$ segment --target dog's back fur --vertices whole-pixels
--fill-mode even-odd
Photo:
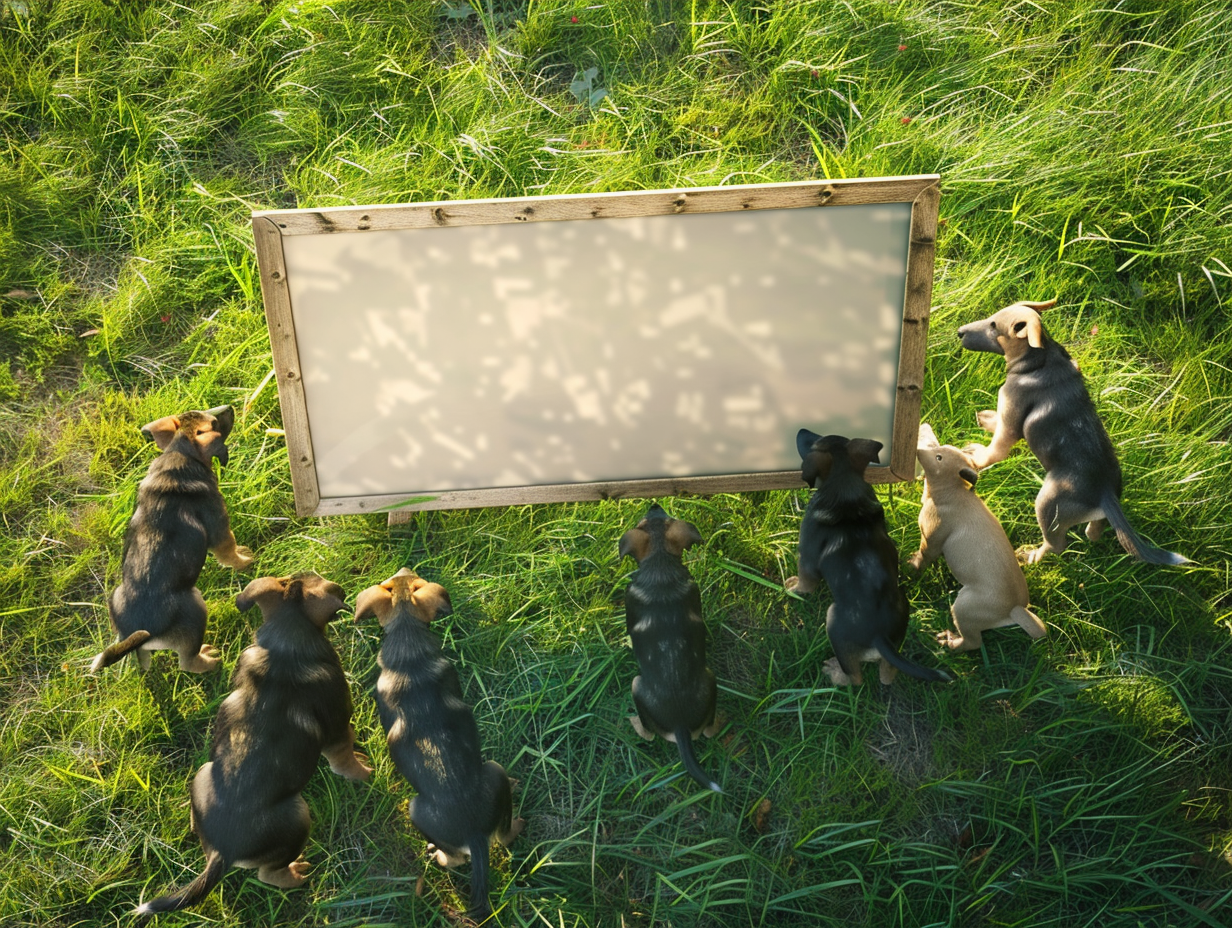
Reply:
[[[799,575],[788,582],[789,587],[806,593],[815,588],[818,579],[824,578],[834,600],[827,613],[826,628],[842,675],[859,684],[863,660],[882,660],[881,680],[887,683],[893,679],[891,667],[923,680],[949,680],[948,674],[912,663],[897,652],[908,630],[909,604],[899,585],[898,552],[886,528],[884,513],[871,486],[863,479],[866,466],[877,459],[880,443],[837,436],[822,437],[802,428],[796,442],[802,458],[802,477],[815,488],[804,515],[800,532]],[[842,682],[832,670],[831,677]]]
[[[718,683],[706,663],[707,630],[703,620],[700,590],[683,564],[681,551],[701,538],[692,524],[669,518],[657,503],[641,521],[621,538],[620,555],[634,555],[639,564],[625,593],[626,623],[640,671],[632,686],[635,705],[643,734],[658,734],[676,743],[686,770],[702,786],[721,793],[720,785],[704,773],[693,751],[692,738],[700,733],[713,734]]]
[[[325,752],[335,772],[360,780],[371,771],[356,762],[350,721],[352,706],[348,683],[337,655],[320,626],[304,610],[304,586],[319,581],[342,607],[341,589],[311,574],[282,579],[282,597],[261,600],[265,618],[252,645],[241,654],[232,677],[232,691],[220,706],[214,726],[209,761],[198,770],[190,789],[192,824],[208,860],[205,872],[184,889],[146,903],[137,911],[143,915],[191,907],[207,895],[230,866],[257,867],[264,875],[280,873],[299,858],[309,836],[309,812],[301,794],[317,766],[318,757]],[[290,878],[274,885],[295,885]]]
[[[148,425],[145,433],[162,448],[139,486],[136,508],[125,533],[122,560],[122,580],[107,601],[111,623],[119,639],[96,657],[90,670],[98,671],[135,650],[143,668],[149,665],[149,651],[165,647],[179,652],[181,668],[200,672],[216,666],[211,647],[202,648],[206,625],[206,606],[195,585],[209,552],[214,551],[222,563],[242,568],[251,563],[248,550],[237,546],[230,527],[228,514],[210,462],[215,457],[227,460],[225,441],[231,429],[233,414],[228,406],[206,411],[192,411]],[[148,431],[162,423],[166,425],[154,435]]]
[[[478,726],[472,711],[464,699],[457,672],[445,655],[428,622],[451,611],[448,595],[438,584],[428,584],[407,568],[385,584],[365,591],[357,602],[356,621],[376,613],[384,630],[378,662],[381,670],[376,689],[378,711],[394,764],[417,792],[411,808],[411,821],[434,845],[441,865],[451,865],[469,855],[472,867],[470,912],[479,919],[491,912],[488,899],[489,845],[494,834],[507,846],[521,829],[521,822],[513,824],[511,782],[498,763],[483,760]]]

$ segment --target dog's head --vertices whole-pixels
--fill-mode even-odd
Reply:
[[[957,330],[963,348],[974,351],[990,352],[1004,355],[1008,360],[1018,357],[1030,348],[1042,348],[1046,336],[1040,318],[1040,312],[1053,306],[1056,300],[1044,302],[1018,302],[1001,310],[986,319],[962,326]]]
[[[285,604],[296,605],[319,628],[323,629],[327,623],[335,618],[341,609],[346,608],[345,593],[340,586],[310,571],[280,578],[268,577],[254,579],[236,598],[236,606],[243,613],[257,605],[265,618]]]
[[[200,461],[208,467],[212,458],[218,458],[223,467],[228,463],[229,455],[225,442],[234,425],[234,411],[228,404],[203,411],[193,410],[177,415],[164,417],[149,423],[141,428],[143,436],[156,444],[160,451],[165,451],[172,447]]]
[[[875,440],[859,438],[851,439],[836,435],[821,436],[803,428],[797,434],[797,448],[802,460],[801,474],[803,481],[811,487],[816,487],[828,478],[836,457],[848,459],[856,471],[862,474],[869,463],[879,463],[879,452],[883,446]]]
[[[647,555],[660,551],[666,551],[678,559],[687,548],[702,541],[702,537],[696,527],[690,523],[669,517],[659,504],[654,503],[636,527],[625,532],[619,543],[619,553],[621,558],[632,555],[639,564]]]
[[[929,423],[920,423],[917,447],[917,456],[926,477],[933,486],[964,481],[974,487],[978,478],[978,471],[971,457],[956,447],[948,445],[940,445]]]
[[[452,609],[449,593],[439,584],[426,581],[410,568],[404,567],[392,577],[380,584],[368,588],[360,593],[357,599],[354,621],[358,622],[372,616],[376,616],[381,626],[385,626],[398,608],[404,606],[414,617],[427,624],[436,618],[451,615]]]

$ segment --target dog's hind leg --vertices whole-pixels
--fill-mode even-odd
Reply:
[[[957,634],[948,629],[937,636],[938,641],[953,650],[974,650],[980,648],[982,644],[981,624],[986,627],[990,624],[979,620],[987,618],[988,610],[982,607],[968,592],[968,587],[963,587],[959,592],[951,608],[951,613]]]
[[[1040,638],[1047,634],[1047,627],[1039,617],[1025,607],[1015,606],[1011,611],[1009,618],[1023,629],[1029,635],[1033,638]]]
[[[297,794],[271,807],[265,814],[259,817],[260,834],[254,837],[267,850],[252,861],[237,861],[236,866],[245,867],[257,866],[257,879],[270,885],[286,889],[298,887],[306,880],[309,864],[302,856],[309,835],[310,819],[307,805],[301,795]]]
[[[216,649],[211,645],[204,645],[203,641],[208,617],[206,603],[198,589],[194,588],[187,594],[182,594],[176,598],[175,605],[177,614],[173,620],[170,633],[163,633],[161,646],[174,649],[178,653],[180,669],[188,672],[201,673],[213,670],[220,664]]]
[[[1088,522],[1085,534],[1089,541],[1095,542],[1099,540],[1103,532],[1109,523],[1105,517]]]
[[[324,747],[322,753],[330,765],[331,771],[347,779],[359,781],[368,780],[374,769],[365,763],[369,758],[354,749],[355,734],[353,727],[349,726],[347,736],[338,743]]]
[[[645,710],[641,692],[641,679],[640,675],[633,680],[631,688],[635,706],[636,714],[629,717],[630,723],[639,736],[646,740],[653,741],[657,730],[649,713]]]
[[[1043,537],[1043,544],[1033,549],[1025,549],[1020,552],[1020,559],[1029,564],[1037,563],[1049,553],[1061,553],[1068,545],[1067,531],[1073,526],[1082,522],[1104,519],[1102,511],[1080,503],[1068,495],[1070,490],[1061,484],[1050,474],[1046,479],[1036,499],[1036,513]]]

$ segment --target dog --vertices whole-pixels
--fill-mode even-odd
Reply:
[[[720,726],[715,720],[717,687],[715,676],[706,664],[707,629],[703,621],[699,588],[682,562],[682,552],[703,539],[694,525],[671,517],[655,502],[636,526],[623,534],[618,547],[620,557],[633,556],[638,566],[625,593],[626,623],[640,672],[631,685],[636,714],[628,720],[643,739],[652,740],[658,735],[677,745],[686,771],[702,786],[721,794],[721,786],[703,772],[692,750],[692,739],[700,733],[712,738]]]
[[[482,759],[478,727],[470,707],[464,702],[456,670],[444,655],[429,625],[435,618],[452,614],[450,596],[443,586],[426,581],[405,567],[389,579],[362,592],[357,599],[355,622],[375,615],[384,631],[378,662],[381,669],[376,688],[377,705],[395,766],[417,791],[410,808],[411,823],[427,838],[429,851],[442,867],[454,867],[470,857],[472,865],[470,914],[481,922],[491,914],[488,896],[490,842],[494,835],[507,848],[524,828],[524,820],[512,818],[512,783],[500,764]]]
[[[301,856],[309,835],[309,810],[301,794],[323,754],[336,774],[352,780],[366,780],[373,772],[365,756],[355,751],[349,687],[336,651],[325,636],[325,627],[346,605],[341,587],[313,573],[280,578],[267,577],[254,580],[235,599],[241,612],[258,605],[264,617],[253,644],[243,652],[235,668],[231,692],[218,709],[208,762],[199,769],[191,785],[191,823],[206,856],[206,870],[186,887],[141,905],[134,913],[142,916],[183,909],[197,904],[216,886],[230,867],[255,868],[260,881],[285,889],[303,884],[308,864]]]
[[[974,491],[978,475],[972,458],[952,445],[940,445],[930,425],[920,424],[917,453],[925,478],[919,522],[921,537],[920,548],[907,562],[920,573],[943,554],[955,578],[963,585],[950,610],[958,635],[947,629],[937,635],[939,641],[954,650],[972,650],[981,647],[983,630],[1017,624],[1033,638],[1040,638],[1048,632],[1043,622],[1027,608],[1029,600],[1026,582],[1011,545],[1000,523]]]
[[[248,569],[253,559],[250,549],[237,545],[211,463],[216,457],[224,467],[229,457],[225,442],[233,427],[234,413],[229,405],[159,419],[143,427],[141,433],[161,450],[138,489],[137,506],[126,530],[122,558],[122,581],[108,599],[110,622],[119,639],[94,658],[90,670],[95,673],[135,650],[141,669],[149,669],[151,650],[175,649],[181,669],[199,674],[217,668],[216,649],[203,643],[207,619],[206,605],[195,585],[209,551],[220,563],[238,570]]]
[[[1179,565],[1191,562],[1181,555],[1162,550],[1138,537],[1121,508],[1122,474],[1115,450],[1090,398],[1082,376],[1066,349],[1046,334],[1039,315],[1056,301],[1015,303],[982,320],[958,328],[963,349],[1005,355],[1007,376],[999,392],[997,409],[978,412],[978,424],[993,436],[988,446],[972,444],[965,447],[979,470],[1005,459],[1018,440],[1023,437],[1047,473],[1036,501],[1036,512],[1044,543],[1020,554],[1027,563],[1035,563],[1051,552],[1061,553],[1068,545],[1067,532],[1072,525],[1087,521],[1086,536],[1096,542],[1110,522],[1123,548],[1135,558],[1156,564]]]
[[[862,683],[861,662],[879,660],[879,681],[890,685],[899,670],[924,681],[950,681],[947,673],[918,665],[897,653],[908,629],[909,605],[899,585],[898,552],[886,529],[883,510],[863,473],[870,463],[877,462],[882,443],[869,439],[823,436],[802,428],[797,435],[797,448],[802,459],[802,480],[814,488],[800,527],[798,575],[786,580],[786,589],[800,593],[813,592],[824,577],[834,599],[826,616],[826,631],[836,654],[822,666],[835,686]]]

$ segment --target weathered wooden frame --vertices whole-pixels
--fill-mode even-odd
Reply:
[[[316,473],[307,404],[303,387],[282,240],[284,236],[326,234],[484,224],[579,220],[750,210],[911,203],[911,215],[902,331],[893,418],[891,456],[888,466],[870,468],[868,479],[875,483],[913,480],[932,288],[939,195],[938,174],[884,178],[815,181],[689,189],[451,201],[398,205],[253,212],[252,220],[264,302],[290,462],[296,512],[300,516],[389,511],[391,524],[409,519],[412,511],[425,510],[790,488],[800,486],[799,471],[684,477],[444,491],[426,501],[405,505],[412,494],[321,499]]]

